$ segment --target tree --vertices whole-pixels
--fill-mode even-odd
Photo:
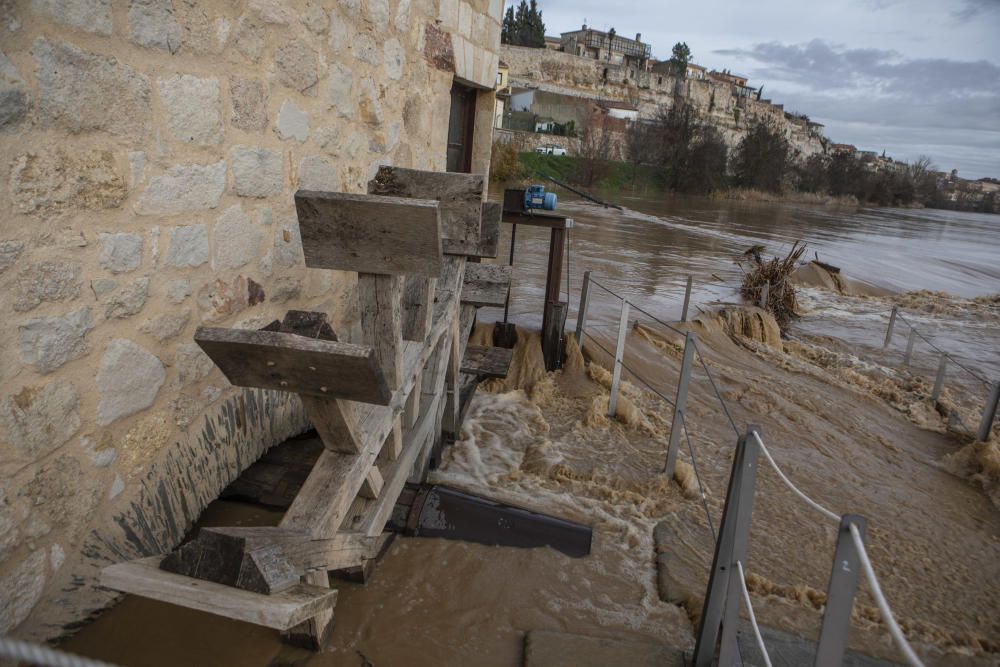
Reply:
[[[584,129],[576,164],[576,172],[575,177],[578,183],[584,186],[589,187],[606,175],[609,170],[608,162],[611,158],[613,149],[611,133],[607,125],[607,116],[599,112],[595,112],[588,121]]]
[[[655,147],[652,140],[654,128],[650,123],[637,120],[628,123],[625,133],[625,150],[627,159],[632,166],[632,184],[634,189],[638,170],[639,164],[648,164],[654,156]]]
[[[545,48],[544,36],[545,28],[542,18],[542,13],[538,8],[536,0],[522,0],[516,9],[512,6],[507,9],[503,21],[501,33],[501,41],[506,44],[536,48]]]
[[[780,131],[766,123],[758,122],[747,133],[736,148],[733,155],[732,169],[737,186],[774,192],[781,192],[790,162],[790,145]]]
[[[687,67],[691,59],[691,52],[688,46],[685,42],[678,42],[673,47],[671,57],[669,61],[671,69],[675,76],[683,79],[685,75]]]

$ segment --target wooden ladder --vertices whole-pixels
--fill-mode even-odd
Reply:
[[[260,330],[199,327],[194,338],[233,385],[297,393],[325,448],[277,527],[202,527],[196,538],[172,553],[113,565],[102,570],[103,586],[281,630],[289,641],[316,649],[323,647],[332,623],[336,592],[329,587],[329,572],[339,570],[368,571],[386,544],[385,525],[408,478],[421,480],[443,429],[458,430],[460,373],[471,368],[463,357],[477,306],[462,301],[467,289],[467,258],[496,257],[501,206],[483,202],[483,176],[383,167],[369,186],[369,195],[300,191],[295,197],[306,267],[356,272],[363,344],[340,341],[322,313],[294,311]]]

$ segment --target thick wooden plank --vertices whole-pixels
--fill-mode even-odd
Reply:
[[[401,381],[402,365],[402,348],[403,344],[401,307],[402,301],[403,277],[365,273],[358,273],[358,294],[361,317],[361,326],[364,338],[373,348],[389,388],[395,391]],[[402,432],[398,417],[390,435],[390,439],[383,448],[387,456],[395,456],[402,447]]]
[[[233,385],[287,391],[324,398],[340,398],[383,405],[388,404],[391,394],[371,347],[347,343],[321,340],[286,333],[209,327],[199,327],[195,333],[195,340],[222,371]]]
[[[459,255],[468,254],[475,255],[479,253],[480,233],[480,223],[485,179],[483,175],[458,173],[424,171],[383,165],[368,186],[368,191],[373,194],[400,197],[412,197],[427,200],[436,200],[440,202],[442,246],[445,253]]]
[[[419,276],[406,276],[404,281],[401,307],[402,315],[402,333],[405,340],[422,342],[426,338],[430,331],[433,315],[433,302],[436,283],[436,279],[430,279]]]
[[[298,584],[283,592],[271,595],[263,595],[163,571],[159,567],[162,557],[156,556],[109,566],[101,571],[101,584],[112,589],[284,631],[332,607],[336,603],[337,591],[306,584]]]
[[[501,307],[505,304],[511,281],[511,267],[506,265],[469,263],[466,268],[461,298],[462,304],[484,307]]]
[[[479,249],[478,256],[485,258],[497,258],[498,252],[500,229],[500,225],[502,214],[502,204],[498,202],[484,202],[482,208],[482,217]]]
[[[323,610],[315,616],[295,626],[283,634],[283,639],[286,643],[319,652],[324,649],[333,629],[333,608]],[[313,570],[304,574],[302,578],[304,583],[314,585],[321,588],[329,589],[330,585],[329,574],[327,570]]]
[[[306,267],[388,274],[412,274],[438,278],[441,270],[441,225],[438,202],[429,200],[340,193],[297,191],[295,200]]]
[[[239,542],[238,548],[252,550],[264,548],[277,548],[300,573],[313,569],[334,570],[352,566],[376,556],[383,543],[376,537],[369,537],[361,533],[342,531],[329,538],[315,538],[306,532],[276,527],[204,527],[201,532],[213,533],[230,538]]]
[[[513,350],[493,347],[467,345],[460,369],[462,373],[467,373],[485,377],[500,378],[506,378],[512,358]]]
[[[374,499],[378,497],[382,490],[384,485],[384,481],[382,475],[377,467],[371,467],[368,472],[358,494],[365,498]]]
[[[356,411],[355,407],[348,402],[341,399],[318,398],[306,395],[300,395],[303,406],[308,417],[324,445],[328,450],[357,454],[361,449],[361,442],[358,430]]]

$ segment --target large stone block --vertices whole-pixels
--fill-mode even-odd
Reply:
[[[238,268],[254,261],[257,257],[263,234],[261,228],[239,206],[235,205],[226,210],[216,223],[213,232],[215,250],[212,266],[213,270],[220,270]]]
[[[308,115],[290,100],[287,100],[283,102],[279,112],[277,123],[277,133],[282,140],[293,138],[303,143],[308,138],[310,130]]]
[[[109,319],[124,319],[140,312],[147,300],[150,281],[150,277],[141,277],[130,282],[121,287],[99,297],[99,301],[107,306],[105,312],[105,317]]]
[[[338,191],[337,174],[335,164],[331,161],[321,156],[306,156],[300,161],[298,172],[298,189],[305,190],[332,192]]]
[[[107,150],[89,150],[69,152],[57,149],[51,151],[31,152],[18,156],[12,166],[10,180],[11,195],[20,212],[27,213],[68,209],[104,209],[119,207],[128,195],[128,187],[124,176],[112,153]]]
[[[278,74],[278,79],[281,84],[299,92],[314,93],[314,89],[319,79],[319,63],[317,53],[302,41],[293,41],[278,49],[275,55],[275,63]]]
[[[78,411],[79,397],[73,385],[67,382],[54,382],[40,387],[25,387],[16,394],[7,397],[0,412],[0,420],[6,428],[10,439],[20,454],[30,461],[39,459],[68,441],[76,432],[81,423]]]
[[[268,121],[267,107],[268,97],[267,88],[261,80],[231,76],[230,83],[231,122],[236,128],[248,131],[261,131],[266,128]]]
[[[104,35],[112,35],[112,29],[111,0],[31,0],[31,8],[34,13],[42,15],[59,23],[88,32]]]
[[[19,72],[4,54],[0,52],[0,132],[15,130],[27,116],[30,109],[30,97],[25,83]]]
[[[242,146],[234,146],[229,153],[232,167],[234,187],[238,195],[246,197],[269,197],[281,194],[284,190],[283,157],[281,152],[262,148]]]
[[[384,65],[386,73],[390,79],[397,80],[401,79],[405,63],[405,51],[398,39],[391,38],[385,42],[383,47],[384,55]]]
[[[6,634],[17,626],[26,618],[40,598],[44,590],[46,579],[46,567],[47,551],[43,549],[33,552],[4,577],[0,578],[0,587],[5,592],[0,598],[0,633]]]
[[[327,87],[328,101],[331,107],[335,108],[343,117],[350,119],[355,116],[355,101],[352,95],[352,88],[354,79],[353,70],[339,63],[332,63],[328,69],[328,83]]]
[[[143,410],[153,404],[157,394],[165,379],[165,369],[158,358],[133,342],[123,339],[114,339],[109,343],[101,363],[96,379],[99,401],[97,419],[98,424],[105,425],[121,418]]]
[[[354,35],[351,47],[354,56],[358,59],[366,63],[377,66],[381,61],[378,44],[370,35],[359,32]]]
[[[329,24],[329,18],[324,7],[309,3],[301,13],[299,17],[300,22],[312,33],[318,35],[324,34],[328,30]]]
[[[226,166],[224,160],[214,164],[204,165],[193,164],[172,166],[167,173],[152,178],[139,200],[136,209],[138,214],[173,214],[215,208],[218,204],[226,185]]]
[[[131,40],[144,47],[164,50],[174,54],[181,47],[181,28],[178,22],[171,0],[131,0],[128,12],[128,18]]]
[[[359,108],[361,120],[373,126],[380,126],[383,120],[383,114],[379,96],[372,78],[365,78],[360,83]]]
[[[21,356],[23,362],[34,365],[40,373],[50,373],[65,364],[86,354],[88,350],[86,339],[87,332],[94,327],[89,307],[85,307],[62,316],[32,319],[19,325]]]
[[[102,267],[116,274],[134,271],[140,266],[143,252],[144,240],[142,234],[122,233],[99,233],[99,242],[101,249],[100,263]]]
[[[369,21],[373,24],[377,32],[381,33],[387,30],[389,26],[390,14],[390,9],[388,0],[366,0],[365,5],[365,12]]]
[[[14,310],[21,312],[31,310],[43,302],[56,302],[74,299],[79,295],[82,284],[80,278],[82,270],[80,265],[63,262],[46,261],[32,264],[19,274],[15,282],[15,293]]]
[[[204,225],[198,224],[189,226],[176,227],[170,230],[168,249],[164,260],[167,266],[187,268],[192,268],[203,265],[209,258],[209,248],[207,232]]]
[[[148,130],[151,118],[150,86],[148,78],[114,58],[85,52],[71,45],[39,38],[32,47],[31,52],[38,64],[36,76],[39,93],[38,116],[43,126],[61,127],[72,132],[82,132],[99,130],[118,135],[142,136]]]
[[[0,275],[11,267],[23,251],[25,244],[22,242],[9,240],[0,242]]]
[[[177,75],[172,77],[158,80],[160,98],[167,110],[167,121],[171,134],[175,139],[200,145],[211,145],[221,143],[223,139],[223,130],[219,81],[214,78],[200,78],[189,75]]]
[[[215,368],[215,364],[207,354],[195,343],[182,343],[177,346],[175,354],[174,366],[177,371],[177,384],[185,386],[204,378]]]
[[[145,322],[141,328],[142,331],[149,334],[162,343],[178,336],[184,329],[190,319],[191,314],[190,310],[185,310],[178,312],[162,313]]]
[[[304,259],[300,232],[297,218],[292,217],[285,220],[280,224],[275,226],[275,233],[273,253],[273,260],[276,265],[283,267],[289,267],[304,266]]]

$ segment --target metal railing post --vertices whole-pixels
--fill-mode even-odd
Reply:
[[[736,663],[738,656],[736,632],[738,624],[741,595],[737,560],[745,564],[754,494],[759,448],[752,434],[759,427],[751,425],[737,443],[722,519],[696,642],[693,663],[696,667],[710,667],[714,662],[716,644],[721,632],[722,639],[718,664],[727,667]]]
[[[687,322],[693,280],[692,276],[689,275],[686,282],[686,286],[681,317],[680,322]]]
[[[978,431],[977,438],[980,441],[986,441],[989,437],[997,412],[1000,401],[1000,381],[995,381],[992,386],[991,391],[985,403],[982,417]]]
[[[887,329],[883,346],[883,349],[887,349],[890,345],[898,312],[898,307],[893,305],[891,312]]]
[[[827,598],[815,660],[814,667],[838,667],[842,665],[846,648],[852,610],[860,573],[860,560],[850,530],[852,524],[856,526],[862,538],[865,538],[867,523],[865,518],[858,515],[846,514],[841,520],[828,589]]]
[[[939,364],[934,386],[932,392],[931,397],[932,403],[936,403],[938,401],[943,390],[943,386],[944,382],[947,363],[947,355],[943,353],[940,356]]]
[[[765,283],[761,288],[760,301],[758,305],[761,309],[767,310],[768,308],[770,287],[770,283]]]
[[[608,416],[613,418],[616,414],[616,408],[621,374],[625,343],[628,326],[628,318],[630,306],[629,302],[623,298],[622,303],[615,357],[612,383],[610,391],[608,410]]]
[[[673,478],[683,425],[683,414],[685,410],[688,389],[695,351],[695,335],[688,331],[685,335],[685,343],[675,401],[666,462],[664,470],[668,480]]]
[[[589,293],[591,277],[591,271],[585,271],[584,274],[576,325],[575,338],[581,350],[583,346],[583,338],[589,302]]]
[[[908,367],[910,366],[913,349],[916,341],[917,335],[916,329],[911,326],[903,361],[904,366]]]

